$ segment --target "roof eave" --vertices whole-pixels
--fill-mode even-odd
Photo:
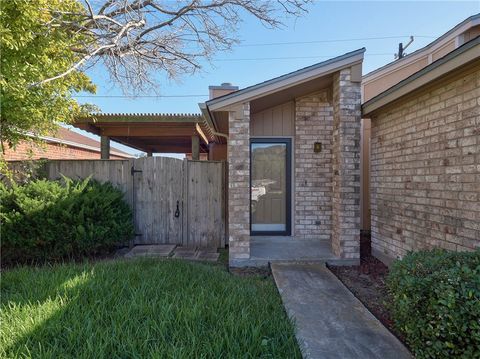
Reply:
[[[46,142],[55,143],[66,146],[78,148],[94,152],[101,153],[100,146],[99,142],[99,147],[95,147],[90,145],[82,144],[77,142],[61,139],[55,137],[47,136],[36,136],[32,134],[28,134],[28,136],[38,138]],[[133,156],[129,154],[118,150],[111,147],[111,155],[121,156],[127,158],[132,158]]]
[[[211,111],[217,111],[236,104],[253,100],[275,92],[283,90],[289,87],[309,81],[313,79],[331,74],[340,70],[363,62],[365,48],[357,50],[303,69],[279,77],[220,97],[207,101],[206,106]]]
[[[398,99],[435,80],[448,73],[453,71],[466,64],[480,58],[480,36],[475,39],[470,41],[438,60],[395,85],[371,99],[362,105],[362,113],[364,117],[370,117],[372,113]]]
[[[421,48],[416,50],[402,58],[398,59],[378,68],[371,71],[363,76],[363,82],[368,82],[374,80],[378,77],[382,76],[386,71],[391,71],[392,68],[401,68],[406,66],[424,56],[426,51],[436,48],[440,48],[457,36],[470,28],[480,24],[480,13],[478,13],[469,17],[433,41]]]

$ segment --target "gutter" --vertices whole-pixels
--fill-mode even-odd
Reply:
[[[477,61],[480,57],[480,35],[474,39],[468,42],[431,64],[415,73],[366,102],[362,106],[362,115],[369,117],[373,112],[406,95],[426,84],[431,82],[460,67],[473,61]],[[450,62],[456,58],[460,58],[460,63]]]
[[[199,103],[198,105],[203,115],[205,125],[210,129],[211,134],[215,136],[222,137],[228,140],[229,136],[229,135],[217,131],[217,128],[215,124],[214,119],[207,104],[205,103]]]
[[[407,66],[411,63],[410,60],[415,61],[417,60],[417,55],[421,55],[428,50],[437,50],[446,44],[441,44],[442,41],[446,41],[447,43],[452,40],[459,36],[464,32],[480,24],[480,12],[471,16],[459,23],[442,35],[423,47],[418,49],[402,58],[393,61],[376,69],[371,71],[363,76],[363,81],[369,81],[371,77],[374,79],[377,77],[375,75],[385,70],[398,64],[402,64],[399,68]],[[438,45],[440,46],[436,49],[434,48]],[[460,32],[459,34],[455,34],[456,32]],[[449,39],[448,38],[449,36],[453,36]]]

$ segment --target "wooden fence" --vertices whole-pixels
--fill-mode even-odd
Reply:
[[[89,176],[101,182],[109,182],[124,192],[126,201],[133,209],[136,234],[133,244],[176,244],[189,247],[218,248],[225,246],[226,224],[225,162],[216,161],[194,161],[163,157],[144,157],[144,158],[125,160],[56,160],[45,162],[43,170],[48,179],[59,179],[62,175],[74,179],[82,179]]]

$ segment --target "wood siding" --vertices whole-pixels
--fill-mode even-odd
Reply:
[[[251,136],[294,136],[294,102],[291,101],[284,104],[280,105],[255,113],[251,115]]]

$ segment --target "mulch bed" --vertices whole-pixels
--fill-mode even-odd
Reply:
[[[385,281],[388,273],[388,267],[370,254],[370,237],[367,235],[362,235],[361,240],[361,262],[359,266],[327,266],[343,283],[368,309],[378,319],[398,338],[406,345],[405,338],[394,326],[392,317],[388,307],[389,296],[387,290]]]

